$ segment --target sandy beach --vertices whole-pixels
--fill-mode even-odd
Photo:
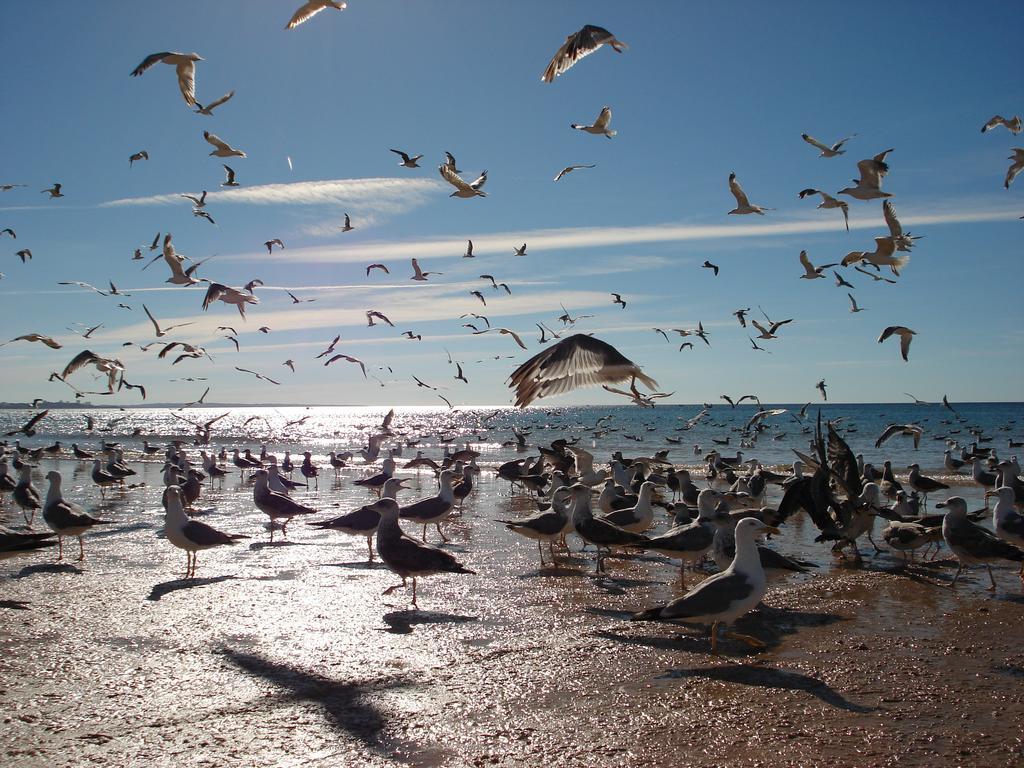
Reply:
[[[593,554],[574,551],[555,568],[539,569],[536,548],[491,520],[525,512],[526,499],[509,497],[506,484],[485,473],[462,515],[446,526],[453,552],[477,572],[476,576],[438,576],[421,580],[420,611],[409,610],[407,590],[381,596],[397,579],[385,566],[366,564],[365,541],[295,523],[273,546],[248,489],[232,481],[202,497],[203,521],[254,537],[236,547],[201,553],[196,580],[183,581],[184,555],[159,537],[162,521],[154,485],[94,506],[117,524],[87,537],[85,564],[55,564],[49,552],[5,563],[2,587],[0,678],[5,766],[153,765],[580,766],[657,765],[1020,765],[1024,748],[1017,724],[1024,713],[1024,672],[1017,642],[1024,601],[1014,567],[996,567],[999,592],[990,595],[984,570],[971,572],[951,591],[954,564],[945,550],[936,561],[905,568],[893,552],[867,556],[863,568],[834,564],[826,546],[810,544],[816,531],[803,516],[787,527],[778,549],[811,557],[819,569],[773,580],[763,604],[736,627],[769,642],[763,652],[726,639],[711,657],[706,630],[628,620],[631,613],[675,595],[677,568],[662,557],[609,559],[607,578],[593,577]],[[324,475],[320,497],[348,508],[367,492]],[[409,498],[432,492],[432,478],[421,475]],[[157,464],[144,464],[143,480],[159,483]]]

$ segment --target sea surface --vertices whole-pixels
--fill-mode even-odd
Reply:
[[[1001,455],[1022,454],[1008,443],[1024,441],[1024,403],[954,403],[955,413],[941,405],[811,403],[799,419],[802,404],[764,404],[764,408],[786,408],[786,413],[768,418],[753,447],[741,447],[741,431],[759,408],[746,402],[734,408],[720,402],[690,428],[703,406],[663,405],[651,409],[632,406],[538,407],[521,411],[506,407],[457,408],[396,407],[390,427],[395,436],[384,441],[381,459],[389,448],[401,448],[404,459],[413,457],[417,449],[436,460],[448,445],[454,450],[467,443],[482,454],[477,463],[490,466],[525,454],[516,449],[513,429],[527,434],[528,446],[547,445],[562,437],[592,451],[599,462],[619,450],[626,456],[650,455],[665,448],[676,465],[698,466],[707,452],[715,448],[728,457],[740,452],[769,466],[788,465],[796,458],[793,449],[807,452],[817,417],[834,422],[855,453],[879,467],[887,457],[898,471],[917,461],[927,475],[944,475],[943,452],[949,439],[965,447],[976,441]],[[76,443],[85,450],[95,450],[102,441],[121,443],[130,458],[140,450],[144,440],[159,446],[175,438],[193,443],[197,426],[226,413],[210,429],[210,446],[259,450],[263,445],[272,453],[311,451],[320,464],[330,451],[359,451],[379,429],[389,409],[376,407],[239,407],[175,409],[152,408],[54,409],[37,425],[38,433],[30,438],[21,437],[22,446],[34,447]],[[909,437],[896,436],[877,449],[873,445],[887,424],[918,424],[925,430],[917,449]],[[13,431],[30,417],[32,411],[0,410],[0,432]],[[363,464],[357,453],[355,465]]]

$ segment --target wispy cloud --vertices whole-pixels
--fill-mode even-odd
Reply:
[[[616,246],[711,240],[766,238],[791,235],[838,232],[844,229],[841,216],[818,215],[775,221],[736,220],[721,224],[679,223],[625,227],[592,227],[527,230],[403,241],[356,242],[341,250],[333,246],[313,246],[288,250],[291,263],[357,263],[384,259],[429,258],[462,258],[468,236],[473,240],[475,255],[511,255],[512,245],[526,241],[532,251],[555,251]],[[1019,217],[1019,211],[1009,206],[986,203],[957,206],[956,200],[934,203],[925,208],[906,208],[899,212],[904,227],[1013,220]],[[850,230],[872,229],[880,232],[885,231],[880,205],[874,216],[850,220]],[[255,252],[222,256],[223,260],[249,260],[259,255]]]
[[[371,209],[384,212],[402,212],[425,203],[431,193],[442,188],[442,182],[423,178],[366,178],[362,179],[340,179],[269,184],[212,191],[207,194],[207,201],[218,205],[231,204],[316,206],[346,206]],[[174,204],[182,205],[181,192],[140,197],[122,198],[100,203],[98,207],[154,206]]]

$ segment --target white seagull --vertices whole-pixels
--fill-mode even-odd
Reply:
[[[241,157],[246,157],[246,153],[232,147],[214,134],[204,131],[203,133],[204,139],[216,148],[208,154],[211,156],[224,157],[230,157],[234,156]]]
[[[209,116],[213,116],[213,110],[230,100],[234,95],[235,91],[231,89],[231,91],[205,106],[197,102],[195,104],[196,108],[195,113]]]
[[[487,180],[487,172],[485,169],[478,178],[471,183],[465,182],[449,165],[445,164],[438,167],[442,178],[457,189],[449,196],[463,198],[471,198],[476,196],[485,197],[486,193],[481,190]]]
[[[196,53],[161,52],[149,55],[132,71],[131,76],[140,76],[156,63],[160,62],[170,65],[175,66],[180,90],[187,105],[196,106],[195,95],[195,62],[204,60]]]
[[[577,169],[584,169],[597,167],[595,163],[588,165],[572,165],[564,168],[554,177],[554,181],[557,182],[566,175]]]
[[[596,135],[604,135],[609,139],[616,135],[617,131],[608,128],[612,118],[612,112],[610,106],[604,106],[596,119],[592,125],[584,125],[573,123],[570,126],[571,128]]]
[[[727,213],[740,215],[747,214],[753,214],[764,215],[764,212],[771,209],[751,204],[736,178],[736,173],[730,173],[729,178],[729,186],[730,190],[737,202],[737,207]]]
[[[901,270],[910,260],[910,255],[895,256],[896,243],[892,237],[875,237],[876,247],[874,252],[856,251],[848,253],[841,262],[842,266],[847,266],[860,262],[866,262],[878,266],[889,266],[894,275],[899,276]]]
[[[1004,188],[1009,189],[1009,186],[1024,167],[1024,149],[1020,148],[1013,148],[1013,154],[1007,158],[1014,161],[1008,169],[1004,181]],[[59,191],[59,185],[56,185],[58,189]]]
[[[891,148],[876,155],[872,158],[859,161],[857,165],[860,175],[859,179],[853,179],[855,186],[842,189],[836,194],[845,194],[860,200],[867,200],[889,197],[893,195],[881,191],[882,179],[887,175],[889,167],[885,161],[885,156],[894,150]]]
[[[416,258],[412,258],[411,261],[414,271],[414,275],[409,279],[416,281],[426,281],[430,275],[439,275],[444,273],[436,272],[426,272],[422,271]]]
[[[995,115],[980,129],[983,134],[1001,125],[1007,128],[1011,133],[1015,135],[1020,133],[1022,128],[1022,122],[1020,117],[1016,116],[1011,119],[1004,118],[1000,115]]]
[[[822,273],[826,268],[837,266],[837,263],[824,264],[820,266],[816,267],[810,262],[806,251],[801,251],[799,257],[800,262],[806,273],[800,276],[800,279],[816,279],[825,277]]]
[[[884,219],[890,231],[890,237],[898,251],[909,251],[914,245],[914,241],[921,238],[923,236],[912,236],[909,231],[904,232],[900,223],[896,216],[894,207],[889,199],[883,202],[883,213]]]
[[[821,151],[818,157],[827,158],[831,158],[846,153],[841,148],[845,142],[857,135],[856,133],[842,139],[830,146],[824,144],[810,135],[804,133],[800,136],[805,142],[813,146]]]
[[[817,194],[821,196],[822,202],[816,207],[819,209],[827,209],[838,208],[842,210],[847,231],[849,231],[848,216],[849,203],[839,200],[820,190],[808,188],[799,192],[799,198],[802,199],[807,196]]]
[[[328,7],[338,10],[343,10],[347,8],[347,3],[333,0],[308,0],[304,4],[297,9],[286,26],[286,29],[293,29]]]

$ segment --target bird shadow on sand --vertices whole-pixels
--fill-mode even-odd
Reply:
[[[218,583],[229,580],[234,580],[236,577],[228,575],[212,577],[199,579],[195,578],[189,579],[177,579],[160,583],[155,585],[146,599],[150,601],[157,601],[166,595],[176,591],[189,589]]]
[[[328,563],[322,564],[326,567],[333,567],[357,570],[372,570],[387,569],[387,565],[382,562],[376,561],[356,561],[348,562]]]
[[[295,702],[304,702],[321,707],[330,727],[354,738],[367,748],[383,753],[388,752],[388,747],[380,736],[387,725],[387,712],[369,700],[373,694],[411,685],[401,678],[393,677],[359,682],[334,680],[282,662],[274,661],[254,653],[246,653],[223,647],[218,651],[222,657],[247,675],[265,680],[280,690],[284,699]]]
[[[414,609],[406,609],[388,612],[381,618],[388,626],[379,630],[394,634],[412,634],[414,626],[424,624],[455,624],[479,621],[479,617],[444,613]]]
[[[30,603],[19,600],[0,600],[0,609],[23,610],[30,610]]]
[[[1024,679],[1024,666],[1012,664],[995,664],[991,667],[993,671],[1007,676],[1016,677]]]
[[[659,679],[683,680],[701,678],[739,685],[772,689],[780,689],[806,692],[832,707],[859,714],[874,712],[880,708],[856,704],[818,678],[805,674],[755,664],[731,662],[715,666],[673,669],[667,670]]]
[[[266,548],[274,548],[296,546],[305,546],[305,543],[285,540],[276,541],[254,542],[249,545],[249,549],[252,551],[257,551]]]
[[[46,573],[60,573],[81,575],[84,571],[80,567],[66,562],[51,562],[49,563],[40,563],[24,567],[20,570],[15,578],[24,578],[35,574]]]

